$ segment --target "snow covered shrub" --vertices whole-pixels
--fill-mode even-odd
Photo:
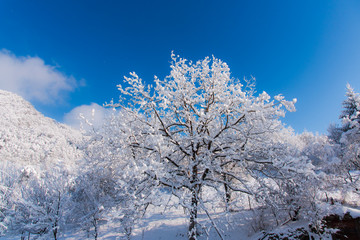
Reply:
[[[85,156],[83,160],[81,173],[75,181],[72,191],[72,200],[74,203],[74,213],[72,222],[77,223],[86,231],[97,239],[101,225],[111,221],[117,223],[121,232],[126,238],[130,238],[134,225],[144,214],[145,210],[149,204],[149,195],[157,194],[148,184],[144,185],[144,179],[148,177],[139,168],[132,163],[133,153],[127,146],[128,135],[123,133],[130,130],[129,127],[124,125],[126,116],[121,113],[114,112],[114,114],[108,116],[107,121],[96,129],[92,129],[86,133],[87,139],[84,143],[84,149]]]

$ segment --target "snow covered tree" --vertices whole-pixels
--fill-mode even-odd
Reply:
[[[11,211],[13,204],[14,196],[14,192],[16,192],[17,186],[17,182],[19,178],[19,172],[17,167],[13,164],[7,161],[1,161],[0,164],[0,237],[8,228],[8,216]]]
[[[254,181],[261,185],[263,178],[281,178],[285,172],[281,172],[287,160],[276,156],[277,148],[276,139],[272,136],[283,127],[278,118],[285,115],[284,108],[293,112],[295,100],[286,102],[283,96],[277,94],[272,101],[268,94],[264,92],[256,96],[253,80],[242,82],[230,77],[230,70],[227,64],[216,58],[209,58],[193,63],[172,54],[171,74],[162,81],[155,76],[155,87],[146,85],[135,73],[131,73],[131,77],[125,77],[125,85],[118,85],[121,93],[119,103],[111,102],[108,106],[119,107],[126,117],[123,121],[121,130],[123,137],[122,149],[127,149],[124,153],[123,158],[130,162],[143,177],[142,185],[148,184],[154,187],[168,188],[171,193],[178,198],[181,204],[188,209],[190,215],[188,233],[189,240],[197,239],[198,211],[202,210],[209,215],[201,194],[205,190],[210,188],[223,192],[224,197],[231,191],[240,192],[252,195],[256,195],[251,186]]]
[[[360,188],[360,173],[359,175],[360,167],[360,94],[355,92],[350,86],[351,85],[347,85],[347,92],[346,94],[347,98],[343,104],[344,109],[341,115],[342,123],[342,131],[340,142],[340,157],[342,160],[342,165],[347,175],[348,184],[358,195]]]
[[[272,162],[272,166],[268,168],[264,175],[258,175],[252,187],[257,204],[255,203],[259,208],[253,210],[254,214],[253,230],[263,230],[270,226],[272,216],[277,225],[283,224],[290,221],[295,221],[300,219],[309,218],[308,213],[316,210],[316,193],[318,189],[318,182],[315,175],[313,162],[319,161],[313,155],[318,153],[312,149],[308,151],[307,139],[313,140],[316,138],[311,134],[306,134],[296,135],[291,128],[285,128],[273,133],[273,144],[267,148],[273,153],[268,159]],[[260,216],[266,214],[265,222]]]
[[[360,95],[353,90],[348,84],[347,87],[347,95],[346,93],[347,99],[343,102],[344,109],[340,117],[343,122],[343,131],[340,142],[343,146],[343,157],[346,162],[351,165],[353,169],[360,170]]]
[[[359,110],[360,98],[358,93],[354,92],[354,90],[348,83],[347,85],[346,100],[343,101],[343,108],[342,112],[339,117],[342,121],[342,122],[341,126],[331,125],[330,126],[328,130],[330,138],[337,143],[340,143],[340,140],[342,136],[342,133],[344,133],[356,127],[357,123],[359,124],[360,122]]]
[[[354,90],[348,83],[347,86],[347,91],[346,95],[347,99],[343,102],[343,108],[344,108],[341,115],[340,114],[340,119],[348,119],[352,121],[360,122],[360,118],[359,114],[360,110],[360,97],[358,93],[354,92]],[[356,127],[352,124],[347,125],[347,122],[345,122],[344,126],[348,126],[348,130],[349,129]]]
[[[17,185],[12,197],[12,207],[7,212],[6,220],[8,229],[10,233],[21,234],[23,238],[25,234],[30,236],[30,234],[36,235],[41,239],[47,239],[52,238],[56,240],[59,236],[60,228],[63,228],[65,223],[66,205],[68,198],[66,187],[66,180],[63,175],[63,172],[56,172],[52,175],[48,173],[37,173],[34,168],[27,167],[22,170],[17,180]]]
[[[352,87],[348,83],[347,88],[346,99],[343,103],[343,110],[339,118],[342,120],[342,125],[338,127],[333,125],[330,126],[329,131],[329,135],[332,140],[339,146],[340,150],[339,156],[342,160],[343,165],[347,170],[356,169],[360,170],[360,95],[354,91]]]
[[[342,177],[337,180],[337,185],[341,184],[341,188],[347,191],[353,191],[359,195],[359,190],[360,176],[359,172],[360,168],[360,95],[354,91],[354,90],[348,83],[347,87],[346,98],[343,103],[343,111],[339,117],[342,121],[340,126],[330,126],[329,131],[329,136],[333,143],[333,150],[339,161],[333,171]]]
[[[107,121],[102,125],[97,128],[90,128],[85,134],[87,139],[84,143],[84,158],[82,164],[82,169],[72,188],[73,213],[71,221],[77,223],[84,230],[93,235],[96,240],[98,237],[101,224],[112,221],[120,225],[120,228],[125,238],[129,239],[134,225],[142,216],[145,210],[148,205],[147,200],[143,195],[153,194],[150,189],[141,189],[142,174],[137,171],[127,157],[131,156],[130,149],[125,147],[126,138],[123,132],[127,127],[123,125],[126,116],[117,113],[107,117]]]
[[[105,194],[99,190],[99,186],[95,186],[93,179],[100,179],[96,177],[98,173],[95,173],[93,177],[89,175],[80,176],[76,179],[76,183],[72,186],[71,190],[72,209],[71,211],[72,213],[69,217],[70,222],[77,228],[81,228],[82,230],[86,231],[88,236],[93,235],[95,240],[98,239],[100,227],[99,222],[102,220],[104,212],[104,199],[101,199],[101,194]]]

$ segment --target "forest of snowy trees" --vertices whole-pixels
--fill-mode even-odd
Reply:
[[[101,229],[110,224],[115,226],[119,238],[131,239],[135,229],[152,209],[161,208],[165,214],[179,208],[187,219],[187,239],[227,239],[226,232],[228,228],[237,228],[237,222],[230,219],[245,216],[245,211],[251,211],[251,218],[247,215],[249,233],[266,232],[290,222],[305,221],[305,230],[324,238],[332,232],[321,224],[322,217],[332,214],[332,206],[360,207],[360,95],[348,85],[342,112],[338,114],[342,124],[329,126],[328,135],[319,135],[308,132],[298,134],[281,122],[287,111],[295,111],[296,99],[288,101],[281,95],[271,97],[266,92],[258,93],[255,88],[255,79],[238,80],[230,75],[230,70],[227,64],[213,57],[193,63],[172,54],[171,73],[163,80],[155,78],[154,85],[147,85],[133,72],[118,86],[120,93],[119,101],[112,101],[104,105],[114,110],[106,118],[101,127],[91,127],[91,119],[84,119],[84,124],[90,125],[81,133],[43,117],[15,95],[2,91],[0,100],[10,103],[1,107],[0,154],[0,235],[12,239],[63,239],[65,232],[81,232],[88,238],[101,239]],[[199,221],[199,215],[206,216],[206,221]]]

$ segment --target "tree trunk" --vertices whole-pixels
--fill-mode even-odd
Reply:
[[[196,234],[197,236],[197,217],[198,205],[197,192],[195,188],[192,192],[192,196],[190,214],[190,222],[189,226],[188,233],[189,240],[195,240],[197,239]]]
[[[23,235],[26,233],[22,232],[21,235],[20,239],[23,240],[25,240],[25,236]]]
[[[59,217],[60,212],[61,196],[60,190],[58,193],[58,199],[56,211],[55,221],[53,225],[53,232],[54,240],[57,240],[58,228],[58,223],[60,216]]]
[[[57,231],[58,231],[56,227],[53,231],[54,240],[57,240]]]
[[[225,198],[225,210],[228,211],[229,211],[229,205],[231,198],[231,191],[227,183],[228,181],[228,179],[224,174],[223,178],[224,182]]]
[[[98,236],[98,231],[97,224],[98,226],[97,218],[94,214],[93,219],[94,233],[94,239],[97,240]]]
[[[191,240],[196,240],[197,238],[197,223],[198,203],[198,194],[200,190],[200,186],[197,184],[197,176],[198,170],[196,165],[194,165],[192,169],[191,183],[195,185],[192,186],[191,192],[192,196],[191,197],[190,219],[190,221],[188,231],[188,239]]]

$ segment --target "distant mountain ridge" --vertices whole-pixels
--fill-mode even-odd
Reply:
[[[82,153],[77,146],[81,142],[82,136],[80,132],[69,127],[43,115],[36,110],[32,105],[21,97],[8,91],[0,90],[0,161],[7,161],[23,165],[40,165],[46,168],[56,166],[70,170],[76,167],[76,160],[81,159]]]

